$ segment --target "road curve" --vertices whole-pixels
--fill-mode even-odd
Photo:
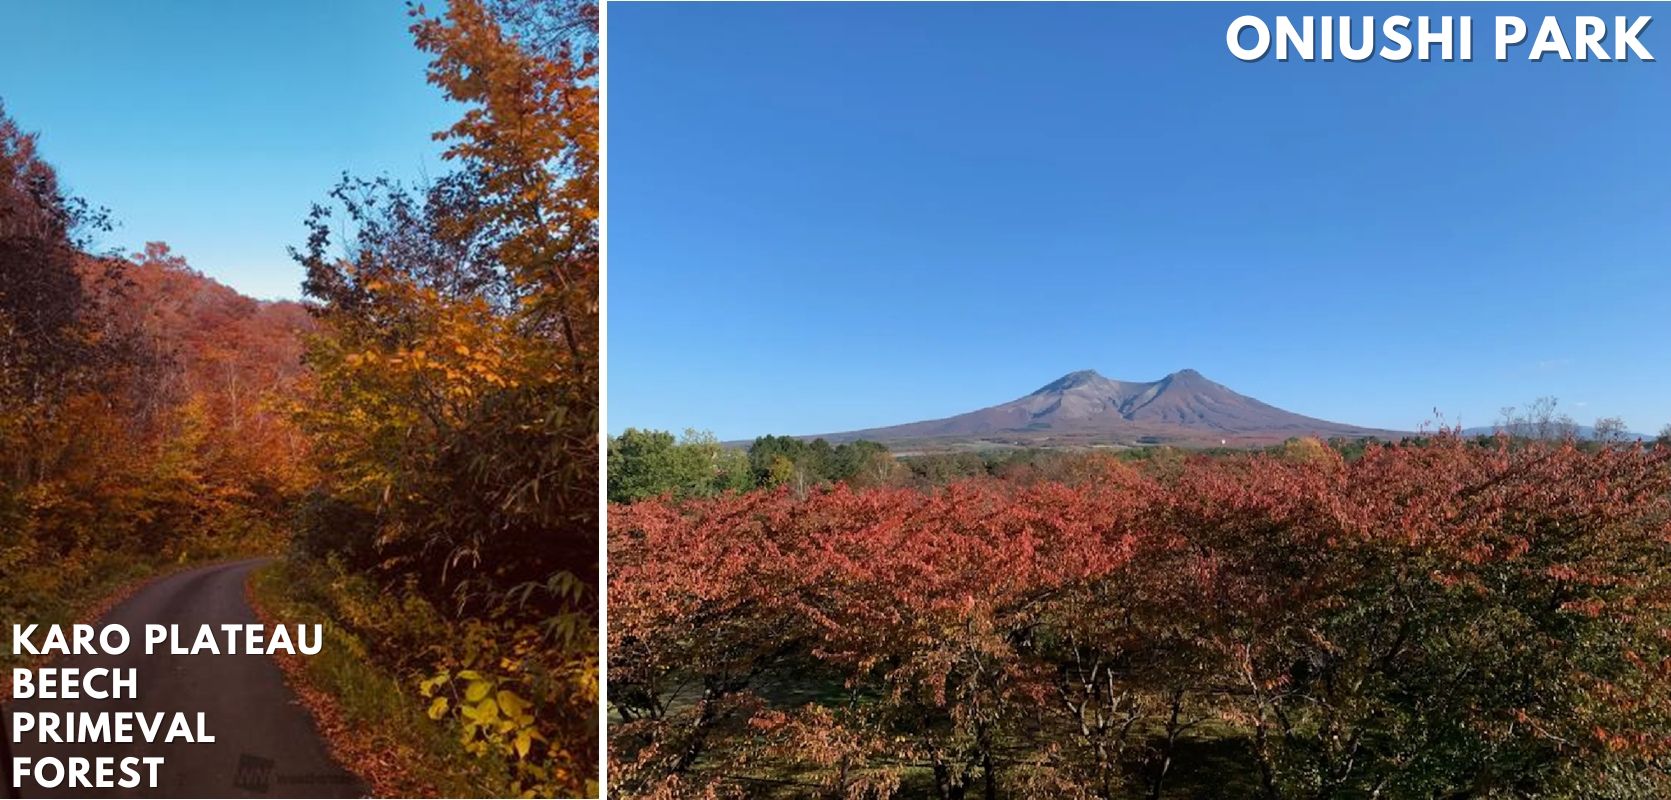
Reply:
[[[45,791],[26,775],[21,789],[13,789],[10,757],[0,767],[6,774],[0,797],[365,797],[364,783],[332,760],[309,714],[286,684],[279,666],[266,655],[196,655],[144,654],[144,624],[177,624],[186,643],[202,624],[258,623],[246,600],[244,583],[261,558],[189,570],[155,581],[112,610],[99,624],[117,623],[127,627],[133,641],[123,655],[58,656],[51,666],[137,668],[137,700],[19,700],[6,706],[5,744],[14,756],[39,758],[158,756],[167,758],[158,771],[158,787],[102,790],[61,786]],[[24,731],[21,742],[11,742],[15,712],[186,712],[195,725],[195,712],[203,712],[212,743],[41,744],[37,732]]]

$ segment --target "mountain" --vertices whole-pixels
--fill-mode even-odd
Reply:
[[[831,441],[863,440],[951,444],[960,440],[1031,446],[1109,444],[1260,444],[1297,436],[1398,438],[1404,434],[1326,421],[1286,411],[1234,391],[1188,368],[1154,381],[1140,382],[1109,379],[1092,370],[1074,371],[1016,400],[941,419],[825,435]]]

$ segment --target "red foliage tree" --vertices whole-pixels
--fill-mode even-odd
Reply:
[[[1258,797],[1473,796],[1604,786],[1619,795],[1665,791],[1671,578],[1667,554],[1671,449],[1477,446],[1445,435],[1422,446],[1376,447],[1349,463],[1323,447],[1267,456],[1196,458],[1136,468],[1108,461],[1069,482],[974,480],[931,491],[835,488],[800,499],[785,491],[614,506],[610,515],[611,700],[622,721],[611,730],[615,788],[627,796],[711,796],[758,793],[777,785],[834,796],[1020,794],[1163,797],[1183,772],[1200,779],[1207,768],[1189,761],[1210,739],[1230,746],[1229,784]]]

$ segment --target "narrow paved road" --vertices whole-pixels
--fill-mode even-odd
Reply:
[[[98,624],[118,623],[128,628],[133,642],[122,656],[57,656],[51,666],[138,668],[138,698],[131,700],[20,700],[6,706],[6,742],[15,757],[164,756],[157,788],[99,790],[59,788],[46,792],[26,776],[21,790],[12,789],[9,773],[0,789],[0,797],[258,797],[364,797],[366,788],[330,758],[309,714],[287,686],[276,663],[264,655],[144,655],[144,624],[178,624],[187,646],[201,624],[258,623],[245,598],[244,583],[250,571],[261,563],[260,559],[194,569],[156,581],[117,607]],[[194,726],[196,712],[204,712],[206,732],[216,738],[213,743],[41,744],[37,732],[22,732],[23,741],[13,743],[14,712],[186,711]],[[38,645],[44,633],[32,638]]]

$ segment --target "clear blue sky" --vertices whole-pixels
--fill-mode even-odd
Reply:
[[[1642,38],[1660,61],[1628,64],[1494,62],[1488,45],[1492,15],[1653,14],[1666,6],[1411,6],[1207,4],[1193,7],[1060,5],[614,5],[608,13],[608,427],[709,428],[723,438],[844,430],[943,416],[1015,398],[1073,369],[1092,368],[1117,379],[1153,379],[1183,366],[1286,409],[1356,424],[1413,429],[1439,408],[1453,424],[1489,425],[1500,407],[1552,394],[1582,423],[1610,414],[1649,434],[1671,420],[1671,63],[1671,20],[1659,20]],[[1238,14],[1474,14],[1477,58],[1471,63],[1240,63],[1224,46],[1226,24]]]
[[[428,136],[451,123],[457,114],[424,79],[425,56],[411,45],[405,6],[400,0],[245,2],[202,0],[126,2],[0,0],[0,101],[23,128],[41,133],[41,148],[71,190],[112,211],[120,226],[103,244],[135,250],[149,240],[167,241],[197,268],[250,295],[267,298],[298,296],[301,272],[285,251],[306,238],[302,219],[344,171],[409,179],[442,172],[439,149]]]

